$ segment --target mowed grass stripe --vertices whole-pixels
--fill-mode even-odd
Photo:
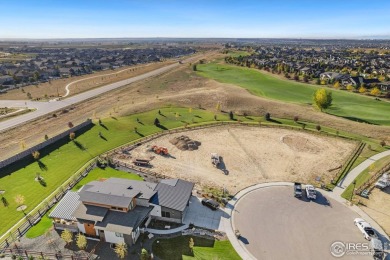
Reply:
[[[198,74],[202,76],[216,80],[220,82],[232,84],[245,88],[251,93],[255,95],[277,100],[301,104],[312,104],[312,98],[313,94],[318,88],[318,86],[279,79],[269,75],[264,74],[257,70],[225,64],[209,63],[207,64],[201,64],[197,66]],[[325,112],[330,114],[346,118],[351,120],[364,122],[381,125],[390,125],[390,102],[380,101],[375,100],[374,98],[339,90],[328,89],[332,91],[333,99],[333,106]]]

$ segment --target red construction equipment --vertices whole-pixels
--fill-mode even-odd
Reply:
[[[151,146],[153,147],[151,148],[154,153],[161,155],[168,155],[169,153],[167,148],[165,147],[160,147],[156,145],[153,145],[155,146]]]

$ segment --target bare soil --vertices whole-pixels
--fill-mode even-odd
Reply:
[[[179,149],[169,141],[182,134],[176,134],[168,135],[138,147],[130,153],[132,158],[119,159],[129,164],[133,158],[153,158],[151,162],[153,166],[152,170],[172,178],[180,178],[195,182],[201,186],[227,188],[230,193],[235,193],[244,188],[257,183],[272,181],[299,181],[305,183],[314,183],[317,176],[327,179],[329,174],[328,170],[334,168],[343,163],[355,146],[355,143],[341,139],[309,134],[303,132],[274,128],[248,127],[234,127],[216,127],[192,131],[185,133],[190,139],[202,143],[197,149],[192,151]],[[149,150],[153,144],[167,148],[171,156],[160,156]],[[218,168],[214,167],[211,162],[211,153],[218,153],[222,158],[222,162]]]
[[[365,206],[359,206],[364,211],[378,223],[384,230],[388,234],[390,234],[390,187],[388,187],[383,190],[377,189],[378,188],[373,189],[368,199],[358,197],[359,199]]]
[[[371,125],[355,122],[316,111],[312,106],[284,103],[251,95],[247,90],[233,85],[224,84],[198,76],[191,68],[191,64],[184,64],[179,67],[162,75],[128,85],[77,105],[66,114],[57,113],[57,118],[48,116],[4,133],[0,134],[0,146],[1,152],[0,159],[20,151],[19,144],[23,139],[28,147],[44,140],[44,135],[53,136],[67,129],[67,123],[70,121],[76,124],[84,121],[88,118],[101,118],[113,116],[121,116],[140,112],[167,105],[190,107],[196,107],[200,105],[204,108],[215,112],[216,103],[221,102],[223,110],[232,111],[238,114],[263,115],[269,111],[273,117],[290,118],[297,116],[304,121],[314,122],[322,126],[328,126],[340,130],[375,138],[390,143],[390,127]],[[206,53],[199,56],[199,59],[206,58],[211,60],[220,55],[215,53]]]

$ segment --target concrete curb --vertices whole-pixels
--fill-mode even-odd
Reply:
[[[254,185],[244,189],[237,193],[232,200],[229,201],[226,207],[227,207],[225,211],[231,216],[230,219],[222,219],[225,229],[225,231],[232,245],[241,258],[247,260],[253,260],[257,259],[248,251],[243,243],[237,239],[234,232],[235,228],[234,221],[235,209],[234,211],[235,206],[239,203],[240,199],[251,192],[262,188],[286,186],[293,186],[293,183],[289,182],[271,182],[269,183],[263,183]],[[344,199],[336,194],[325,190],[321,190],[321,194],[334,200],[342,204],[355,212],[360,216],[369,222],[376,230],[380,232],[382,236],[389,240],[389,237],[379,225],[361,209],[355,205],[351,206],[348,205],[348,201]]]

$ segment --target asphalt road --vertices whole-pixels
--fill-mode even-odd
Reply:
[[[334,241],[367,243],[361,233],[353,223],[354,218],[359,217],[359,215],[338,202],[319,195],[315,202],[304,199],[293,198],[293,187],[268,187],[255,190],[243,196],[236,204],[232,220],[242,236],[241,241],[252,255],[258,259],[337,259],[330,254],[330,246]],[[341,259],[355,259],[359,260],[372,259],[372,256],[344,255]]]
[[[84,92],[79,94],[59,101],[43,102],[37,102],[22,100],[0,100],[0,107],[24,107],[33,108],[37,110],[11,119],[0,122],[0,132],[13,128],[17,126],[33,120],[45,115],[53,113],[53,112],[78,103],[110,91],[138,81],[142,80],[161,74],[179,66],[179,63],[174,63],[147,73],[101,87]],[[195,56],[184,61],[185,62],[189,62],[195,58]]]

